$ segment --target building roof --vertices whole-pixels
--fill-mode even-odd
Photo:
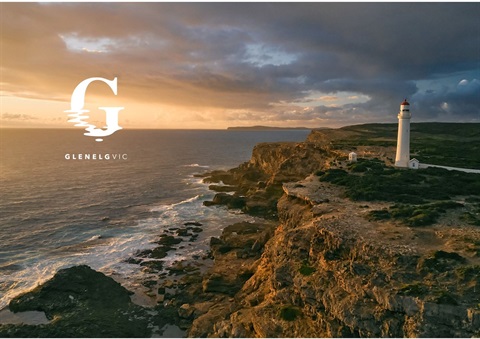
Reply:
[[[400,104],[403,105],[409,105],[409,104],[406,99]]]

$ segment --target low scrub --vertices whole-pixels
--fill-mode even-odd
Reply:
[[[315,268],[308,265],[309,264],[303,263],[299,270],[299,273],[305,276],[309,276],[315,272],[316,270]]]
[[[388,167],[378,159],[368,160],[362,158],[359,162],[349,165],[349,171],[341,169],[332,169],[322,172],[318,172],[320,181],[328,182],[346,187],[346,195],[353,200],[364,201],[387,201],[399,203],[406,203],[419,204],[429,201],[448,200],[453,196],[471,196],[475,200],[480,190],[480,175],[447,170],[439,168],[430,168],[418,170],[407,170]]]
[[[288,305],[289,306],[284,306],[280,309],[279,314],[280,318],[286,321],[293,321],[297,319],[301,314],[301,310],[294,306]]]
[[[423,226],[430,225],[436,222],[441,215],[449,209],[463,207],[462,204],[450,201],[442,201],[420,205],[411,205],[397,204],[392,206],[388,209],[376,210],[369,212],[367,219],[377,221],[390,219],[399,220],[410,226]]]
[[[449,200],[455,196],[469,196],[469,201],[476,201],[480,187],[480,175],[476,174],[445,170],[440,168],[430,168],[419,170],[406,170],[386,166],[383,162],[377,159],[361,159],[357,163],[349,164],[348,170],[338,169],[330,169],[326,171],[317,173],[320,181],[329,182],[333,184],[345,187],[346,197],[356,201],[383,201],[396,203],[387,210],[373,211],[367,217],[372,220],[383,220],[392,219],[401,220],[411,226],[423,226],[435,223],[441,215],[449,209],[461,207],[464,205]],[[464,216],[473,224],[478,224],[478,219],[473,215]]]

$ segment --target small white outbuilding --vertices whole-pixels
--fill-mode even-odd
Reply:
[[[408,168],[413,169],[419,169],[419,160],[418,160],[415,158],[414,158],[408,161]]]
[[[348,159],[350,163],[357,162],[357,154],[354,152],[350,152],[348,156]]]

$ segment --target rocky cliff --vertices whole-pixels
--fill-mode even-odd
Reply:
[[[143,308],[131,303],[128,292],[110,278],[83,266],[61,271],[49,282],[10,302],[11,311],[44,311],[51,322],[45,325],[0,325],[0,337],[37,336],[132,337],[158,335],[165,324],[174,324],[193,337],[480,337],[480,181],[477,176],[463,177],[441,174],[429,175],[419,170],[415,178],[407,172],[389,167],[394,155],[394,127],[387,125],[313,131],[304,143],[281,143],[259,144],[254,148],[251,160],[234,169],[208,173],[204,179],[217,194],[205,206],[224,205],[262,218],[226,226],[219,237],[210,238],[212,265],[204,268],[205,272],[182,261],[169,269],[175,280],[146,281],[144,285],[156,287],[151,292],[158,302],[155,308]],[[162,259],[176,238],[164,236],[154,253]],[[354,149],[360,158],[377,159],[348,165],[347,154]],[[389,189],[388,180],[394,180],[397,192],[379,192],[379,187]],[[393,205],[393,195],[410,203]],[[432,194],[433,185],[446,189]],[[468,187],[464,190],[455,190],[459,183]],[[369,177],[359,189],[360,179]],[[404,189],[412,186],[414,195]],[[407,201],[413,197],[422,204]],[[347,190],[357,188],[356,195]]]
[[[471,337],[480,335],[480,255],[477,246],[480,242],[480,229],[461,221],[453,211],[433,226],[418,228],[409,227],[397,221],[375,221],[368,218],[369,212],[386,208],[388,203],[380,201],[373,202],[351,201],[345,198],[341,187],[320,181],[312,172],[336,166],[340,168],[345,166],[345,157],[351,146],[337,147],[335,143],[350,136],[342,131],[321,131],[312,133],[305,144],[260,144],[254,149],[251,161],[222,175],[230,185],[236,185],[248,204],[250,199],[259,200],[270,187],[281,184],[282,194],[276,205],[278,224],[273,235],[266,243],[260,258],[248,266],[252,273],[239,289],[194,320],[189,336],[229,337]],[[392,156],[392,147],[361,146],[361,151],[366,156],[382,158],[387,164]],[[222,253],[216,253],[217,279],[221,279]]]

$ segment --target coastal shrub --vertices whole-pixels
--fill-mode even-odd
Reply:
[[[430,168],[418,170],[406,170],[386,166],[383,162],[377,159],[361,159],[356,163],[349,164],[348,171],[341,169],[330,169],[323,172],[318,172],[320,181],[326,182],[345,187],[345,197],[357,201],[384,201],[396,203],[387,212],[371,211],[366,218],[373,220],[385,220],[389,218],[400,220],[411,226],[423,226],[435,223],[441,215],[450,209],[464,206],[451,200],[453,196],[463,196],[470,197],[470,201],[477,201],[480,190],[480,175],[455,171],[450,171],[440,168]],[[463,217],[474,225],[480,225],[480,219],[471,214]]]
[[[453,271],[455,267],[461,264],[465,264],[467,261],[464,257],[455,252],[447,252],[442,250],[438,250],[427,256],[420,259],[417,266],[417,270],[422,273],[428,274],[433,271],[442,272],[449,271]]]
[[[342,169],[329,169],[320,177],[320,181],[324,181],[329,182],[336,184],[344,183],[343,182],[344,179],[348,178],[348,172]]]
[[[428,211],[428,212],[415,215],[407,219],[405,222],[411,226],[423,226],[433,224],[437,219],[439,215],[437,212],[433,211]]]
[[[280,318],[286,321],[294,321],[301,313],[301,311],[297,308],[293,306],[289,305],[288,306],[284,306],[280,309],[279,314]]]
[[[354,163],[348,166],[348,169],[352,171],[353,172],[366,172],[368,169],[368,167],[365,162],[356,162],[358,163]]]
[[[378,159],[360,161],[349,165],[349,171],[338,169],[330,169],[324,172],[320,172],[319,180],[346,187],[346,196],[353,200],[362,200],[369,201],[374,200],[401,203],[421,204],[427,201],[449,200],[453,196],[463,195],[477,197],[480,190],[480,175],[471,173],[465,173],[437,168],[430,168],[413,171],[388,167]]]
[[[348,168],[349,168],[350,171],[360,173],[368,171],[373,171],[373,173],[379,173],[383,172],[386,167],[384,163],[380,160],[376,158],[372,159],[360,159],[356,162],[349,164]]]
[[[390,213],[387,209],[383,209],[381,210],[375,210],[371,211],[367,214],[367,218],[370,222],[371,221],[387,220],[390,219],[392,217]]]
[[[469,280],[476,279],[480,281],[480,265],[473,265],[471,266],[466,266],[460,267],[455,270],[455,274],[459,279],[464,280]]]
[[[399,290],[398,293],[401,295],[418,297],[425,296],[428,292],[429,288],[421,283],[417,282],[415,283],[403,285]]]
[[[410,226],[426,226],[435,223],[442,214],[447,212],[448,209],[462,207],[463,205],[459,203],[451,201],[442,201],[433,203],[416,205],[404,204],[396,204],[389,207],[389,209],[376,210],[370,211],[367,215],[367,219],[371,221],[376,221],[392,219],[399,220]]]
[[[460,218],[460,219],[468,223],[469,224],[477,226],[480,226],[480,219],[476,217],[473,213],[469,212],[464,212]]]
[[[437,250],[439,251],[435,251],[433,255],[433,259],[438,260],[451,260],[456,261],[461,263],[465,263],[466,261],[466,259],[457,253],[455,252],[448,252],[441,250]]]
[[[440,291],[438,291],[435,293],[435,297],[434,301],[438,304],[458,305],[457,298],[456,296],[449,292],[444,290]]]
[[[299,270],[299,273],[305,276],[308,276],[312,274],[316,271],[315,268],[314,268],[310,266],[306,263],[303,263]]]

